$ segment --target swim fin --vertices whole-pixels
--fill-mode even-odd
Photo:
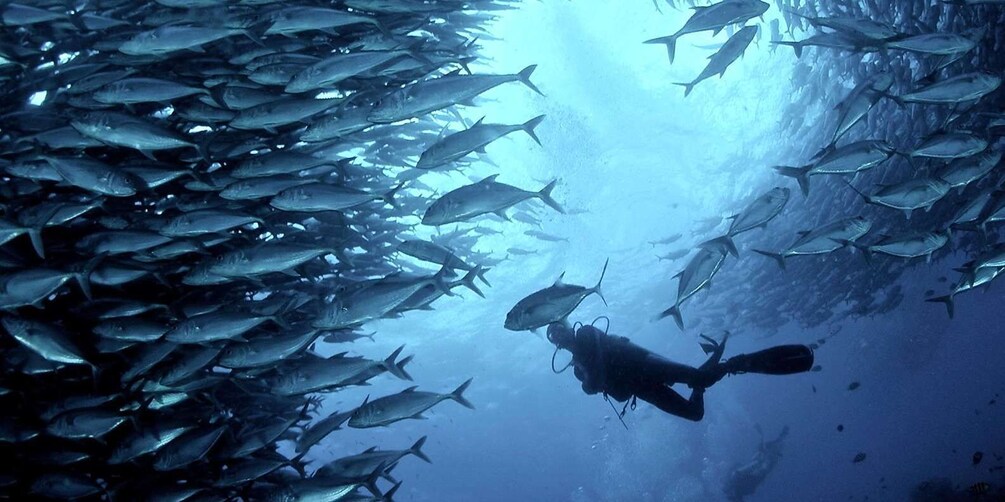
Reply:
[[[753,353],[736,356],[723,363],[729,373],[735,374],[742,373],[754,373],[780,375],[793,374],[809,371],[812,367],[814,362],[814,355],[812,349],[804,345],[781,345]]]

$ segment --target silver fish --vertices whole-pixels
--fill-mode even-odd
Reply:
[[[710,31],[715,35],[727,26],[744,23],[749,20],[762,15],[769,9],[770,5],[759,0],[727,0],[707,6],[692,7],[695,12],[688,20],[682,28],[672,35],[644,41],[648,44],[662,44],[666,46],[670,63],[674,62],[676,41],[680,37],[687,34]]]
[[[438,78],[412,84],[390,94],[381,99],[368,115],[368,121],[377,124],[385,124],[419,116],[459,103],[466,103],[486,91],[508,82],[519,81],[541,95],[541,91],[529,80],[537,65],[531,65],[513,75],[464,75],[453,73]]]
[[[538,192],[525,191],[518,188],[494,181],[498,175],[492,175],[476,183],[455,189],[436,200],[426,211],[422,218],[422,223],[426,225],[440,225],[468,220],[484,214],[495,213],[504,217],[506,209],[525,200],[533,198],[539,199],[560,213],[564,213],[564,209],[550,196],[557,183],[557,180],[551,182]]]
[[[533,293],[522,299],[507,313],[504,325],[506,329],[514,331],[533,330],[557,322],[563,322],[585,298],[592,294],[596,294],[607,304],[600,289],[609,261],[606,260],[600,277],[595,285],[589,288],[576,285],[562,283],[563,273],[553,285]]]
[[[868,233],[872,226],[871,222],[861,217],[853,217],[838,220],[812,230],[798,232],[799,236],[797,240],[787,248],[779,252],[772,252],[754,249],[757,253],[771,258],[777,262],[781,269],[785,269],[785,258],[793,256],[824,254],[834,251],[843,247],[842,242],[853,242]]]
[[[410,418],[419,419],[423,418],[422,413],[439,403],[446,400],[452,400],[470,409],[474,409],[473,405],[463,396],[463,392],[467,389],[472,380],[470,378],[449,394],[439,394],[430,392],[416,391],[416,387],[411,387],[399,393],[364,402],[353,414],[348,423],[349,427],[358,428],[368,428],[382,426],[386,426],[398,421]]]

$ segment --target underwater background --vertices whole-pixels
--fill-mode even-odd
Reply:
[[[764,12],[717,30],[680,36],[672,64],[663,45],[642,42],[673,34],[696,13],[687,2],[590,0],[525,2],[458,1],[196,2],[4,2],[2,160],[3,412],[0,454],[18,461],[0,469],[0,496],[10,499],[167,500],[306,500],[318,468],[369,449],[406,450],[422,437],[429,463],[408,454],[324,486],[352,487],[315,500],[379,500],[389,490],[402,501],[1000,500],[1005,492],[1005,381],[999,236],[1002,132],[1005,4],[993,1],[777,1]],[[588,296],[567,320],[587,323],[608,316],[611,332],[676,361],[698,366],[705,358],[698,336],[730,334],[726,357],[781,344],[811,344],[818,367],[797,376],[732,375],[707,390],[704,420],[688,422],[641,403],[623,417],[598,395],[585,395],[571,373],[553,374],[553,346],[539,333],[504,329],[506,314],[520,299],[555,282],[595,285],[608,259],[600,295]],[[739,256],[727,253],[708,284],[680,305],[683,329],[659,315],[678,299],[677,277],[705,242],[727,233],[732,217],[774,187],[789,188],[787,204],[765,226],[733,237]],[[411,388],[448,394],[468,379],[471,411],[450,400],[383,428],[342,425],[300,455],[304,434],[320,419]],[[423,224],[432,201],[493,175],[496,181],[534,192],[558,179],[552,195],[564,213],[534,200],[455,223]],[[509,83],[428,109],[375,120],[401,90],[451,74],[513,74],[530,65],[532,86]],[[284,207],[278,192],[252,199],[225,194],[243,180],[274,179],[301,186],[289,177],[364,191],[363,199],[324,210]],[[773,166],[813,166],[825,147],[881,139],[898,152],[854,175],[813,174],[808,193]],[[461,159],[427,170],[415,165],[432,144],[478,123],[521,124],[544,114],[534,138],[518,130]],[[440,298],[433,286],[441,266],[397,250],[403,241],[419,239],[442,245],[467,263],[452,280],[475,268],[488,281]],[[784,251],[806,231],[859,215],[872,223],[869,232],[826,253],[774,259],[754,251]],[[316,250],[299,264],[250,273],[205,273],[234,254],[276,240]],[[288,82],[331,53],[387,52],[388,59],[307,91],[292,92]],[[320,358],[362,357],[374,364],[311,390],[280,392],[286,378]],[[935,104],[903,99],[922,87],[977,71],[999,80],[979,97]],[[177,97],[129,102],[100,90],[137,76],[164,79],[199,88]],[[165,51],[122,49],[139,34],[192,26],[224,30]],[[844,38],[799,16],[869,19],[894,29],[888,40]],[[759,31],[723,74],[684,89],[744,23]],[[848,98],[882,72],[893,78],[854,126],[834,141]],[[910,215],[879,200],[880,186],[933,178],[937,196],[912,201]],[[974,44],[938,55],[884,45],[921,33],[957,33]],[[301,4],[366,17],[280,33],[279,24]],[[290,336],[302,341],[256,365],[235,364],[240,345]],[[416,287],[395,302],[346,322],[337,309],[352,311],[378,287]],[[301,99],[339,101],[271,124],[248,112],[277,103],[305,106]],[[155,124],[158,147],[110,137],[126,115]],[[976,152],[925,154],[918,146],[953,132],[984,142]],[[248,321],[213,339],[182,330],[216,311]],[[926,231],[947,237],[935,247],[891,257],[878,246]],[[250,159],[286,151],[303,153],[276,172],[244,176]],[[994,158],[985,170],[951,187],[942,179],[957,163],[981,156]],[[89,409],[98,432],[67,433],[53,425],[73,410]],[[163,329],[147,340],[108,336],[98,327],[116,323],[135,331],[140,320]],[[249,462],[276,463],[268,472],[226,485],[218,480]],[[176,466],[164,453],[178,437],[204,446]],[[315,123],[367,119],[320,140],[305,136]],[[279,76],[255,74],[252,52],[288,57],[267,62]],[[236,104],[224,91],[229,86],[255,90],[259,104]],[[830,33],[798,51],[772,43],[804,40]],[[106,132],[91,127],[104,113],[116,114]],[[736,474],[754,463],[764,468],[752,481]],[[84,92],[78,83],[96,75],[108,80]],[[986,203],[967,220],[960,214],[979,198]],[[181,216],[211,212],[215,226]],[[129,450],[152,433],[155,445]],[[399,363],[381,363],[403,345]],[[39,137],[68,126],[66,136]]]

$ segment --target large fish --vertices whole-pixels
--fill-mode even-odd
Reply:
[[[476,183],[455,189],[436,200],[426,211],[422,218],[422,223],[426,225],[439,225],[470,220],[481,215],[492,213],[505,217],[505,211],[512,206],[528,199],[537,198],[562,214],[565,210],[552,198],[551,193],[557,184],[557,180],[551,182],[538,192],[527,191],[495,181],[498,175],[492,175]]]
[[[888,25],[868,18],[840,16],[822,16],[816,17],[790,11],[794,15],[806,20],[812,25],[819,28],[826,28],[852,36],[858,36],[876,40],[888,40],[901,35],[895,29]]]
[[[319,329],[333,329],[348,328],[381,318],[391,313],[410,297],[425,287],[431,285],[448,295],[452,295],[448,285],[443,281],[448,270],[445,266],[436,275],[407,280],[383,280],[345,297],[338,297],[330,304],[325,306],[314,321],[313,326]]]
[[[203,45],[218,41],[232,36],[242,34],[253,38],[247,31],[222,28],[211,28],[195,26],[162,26],[155,29],[139,33],[118,46],[118,50],[124,54],[135,56],[164,56],[176,51],[187,50],[199,50]]]
[[[781,269],[785,269],[785,259],[792,256],[826,254],[844,247],[843,242],[853,242],[868,233],[872,226],[871,222],[861,217],[854,217],[837,220],[815,229],[798,232],[799,236],[793,244],[778,253],[755,249],[754,251],[775,260]]]
[[[342,81],[364,73],[394,60],[409,55],[407,51],[367,51],[361,52],[334,55],[309,66],[294,75],[285,88],[286,93],[301,93],[333,86]]]
[[[340,476],[348,478],[359,477],[366,477],[382,466],[390,466],[407,455],[412,455],[429,463],[432,461],[421,450],[427,439],[424,435],[412,445],[409,449],[384,451],[371,448],[362,453],[337,459],[326,464],[319,468],[317,473],[323,476]],[[343,414],[337,414],[336,418],[341,419]]]
[[[952,55],[969,52],[976,46],[975,42],[967,37],[952,33],[932,33],[911,36],[901,39],[890,41],[885,44],[887,48],[932,55]]]
[[[892,73],[880,73],[869,78],[859,84],[839,103],[835,107],[839,115],[839,119],[831,143],[833,145],[856,124],[860,122],[877,103],[882,98],[886,96],[895,81]]]
[[[960,132],[949,132],[931,135],[915,148],[906,153],[913,158],[917,157],[947,160],[959,159],[973,156],[985,150],[989,145],[988,141],[972,134]]]
[[[507,313],[504,325],[506,329],[514,331],[533,330],[557,322],[564,322],[586,297],[592,294],[596,294],[606,303],[600,288],[610,260],[606,260],[600,276],[595,286],[589,288],[576,285],[562,283],[563,273],[553,285],[533,293],[522,299]]]
[[[333,30],[359,24],[369,24],[379,26],[378,21],[371,17],[356,14],[342,10],[313,7],[305,7],[295,6],[282,9],[271,16],[272,23],[264,33],[268,35],[291,35],[310,30]]]
[[[716,53],[709,57],[709,62],[699,75],[692,82],[674,84],[685,87],[685,96],[688,96],[698,83],[717,74],[722,77],[729,65],[740,58],[758,32],[758,26],[747,26],[733,34]]]
[[[876,140],[864,140],[845,145],[841,147],[826,150],[811,164],[799,167],[783,166],[778,166],[774,168],[779,174],[796,179],[804,196],[809,196],[809,182],[810,176],[823,174],[838,175],[852,175],[875,167],[887,160],[896,152],[893,146],[884,141]]]
[[[769,9],[770,5],[759,0],[727,0],[707,6],[694,7],[695,12],[688,20],[682,28],[672,35],[644,41],[649,44],[662,44],[666,46],[670,63],[674,62],[676,41],[680,37],[687,34],[709,31],[716,35],[727,26],[744,23],[749,20],[762,15]]]
[[[472,152],[483,152],[486,146],[497,139],[516,131],[523,131],[540,145],[540,141],[533,130],[544,120],[544,114],[521,124],[516,125],[494,124],[484,124],[481,119],[468,129],[447,136],[439,140],[424,151],[421,155],[416,165],[417,169],[430,169],[460,160]]]
[[[305,212],[338,211],[347,209],[376,200],[380,200],[392,206],[396,204],[394,196],[401,187],[400,184],[383,193],[375,193],[335,184],[318,182],[307,184],[299,185],[283,190],[270,199],[269,204],[274,208],[285,211]]]
[[[506,75],[464,75],[453,73],[437,78],[412,84],[383,97],[370,112],[368,116],[369,121],[376,124],[392,123],[422,115],[460,103],[467,103],[479,95],[495,87],[508,82],[519,81],[536,92],[543,95],[539,89],[529,80],[537,65],[530,65],[516,74]]]
[[[883,185],[874,194],[864,194],[849,183],[849,186],[864,199],[866,203],[903,210],[908,220],[915,209],[928,208],[941,199],[948,193],[951,187],[946,181],[933,177],[912,178],[903,182],[891,185]]]
[[[923,232],[885,238],[877,244],[865,245],[851,241],[845,241],[841,244],[850,245],[862,251],[865,259],[869,262],[873,254],[878,253],[904,258],[926,257],[926,261],[930,262],[932,254],[946,245],[949,241],[949,235],[944,232]]]
[[[76,345],[64,331],[51,325],[12,316],[4,316],[0,321],[10,336],[26,347],[47,360],[59,363],[81,365],[91,365]]]
[[[883,49],[883,42],[863,37],[853,37],[840,33],[817,33],[807,38],[797,41],[787,41],[771,42],[775,45],[784,45],[792,47],[797,58],[801,57],[804,48],[809,47],[815,47],[830,48],[850,52],[877,52]]]
[[[130,104],[154,102],[168,102],[196,94],[210,94],[206,88],[189,86],[166,80],[160,79],[136,77],[119,80],[106,85],[93,94],[95,100],[101,103],[112,104]]]
[[[955,316],[955,296],[963,292],[968,291],[980,286],[984,286],[988,284],[1000,275],[1002,271],[1005,271],[1005,267],[986,266],[988,267],[980,267],[964,271],[962,276],[949,294],[931,298],[925,300],[928,302],[935,302],[944,303],[948,314],[951,319]]]
[[[353,414],[348,421],[349,426],[355,428],[366,428],[386,426],[398,421],[411,418],[416,419],[425,418],[421,414],[444,400],[452,400],[470,409],[475,407],[462,395],[473,380],[469,379],[452,392],[447,394],[442,394],[419,391],[413,386],[399,393],[364,402]]]
[[[726,257],[731,251],[730,246],[719,240],[714,240],[704,244],[687,265],[684,270],[673,276],[679,278],[677,296],[674,305],[660,313],[656,318],[657,320],[672,316],[679,329],[684,330],[683,318],[679,307],[682,303],[702,289],[710,286],[711,280],[721,267]]]
[[[125,147],[134,149],[153,159],[151,152],[161,150],[169,150],[188,147],[193,148],[203,157],[207,157],[202,146],[188,140],[179,134],[151,122],[128,115],[112,112],[91,112],[79,118],[71,121],[71,125],[79,132],[85,136],[90,137],[109,145]]]
[[[984,177],[1000,164],[1002,157],[1002,152],[998,150],[988,150],[980,154],[953,160],[938,173],[938,178],[949,183],[951,187],[956,188],[961,192],[970,184]]]
[[[985,72],[974,72],[959,75],[937,82],[894,98],[902,103],[943,104],[956,104],[979,99],[999,88],[1003,80],[1000,76]]]
[[[784,208],[789,199],[790,192],[788,188],[775,187],[753,201],[741,212],[730,217],[731,221],[727,234],[730,238],[744,232],[757,228],[766,228],[768,222],[775,218]]]
[[[271,391],[279,396],[301,395],[331,388],[363,383],[367,380],[385,371],[403,380],[412,380],[411,376],[403,368],[412,359],[411,355],[399,361],[395,360],[404,348],[400,347],[384,360],[371,360],[359,357],[347,357],[342,353],[326,359],[314,356],[299,359],[279,367],[275,370],[276,374],[270,381]]]

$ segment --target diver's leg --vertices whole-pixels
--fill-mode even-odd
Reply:
[[[703,388],[696,388],[692,391],[690,399],[686,399],[667,385],[652,385],[639,390],[636,394],[637,397],[652,404],[664,412],[693,421],[700,421],[704,416]]]
[[[668,385],[675,383],[683,383],[693,388],[700,387],[706,387],[718,380],[713,373],[711,368],[701,369],[672,361],[655,354],[650,354],[645,358],[643,370],[647,378]]]

